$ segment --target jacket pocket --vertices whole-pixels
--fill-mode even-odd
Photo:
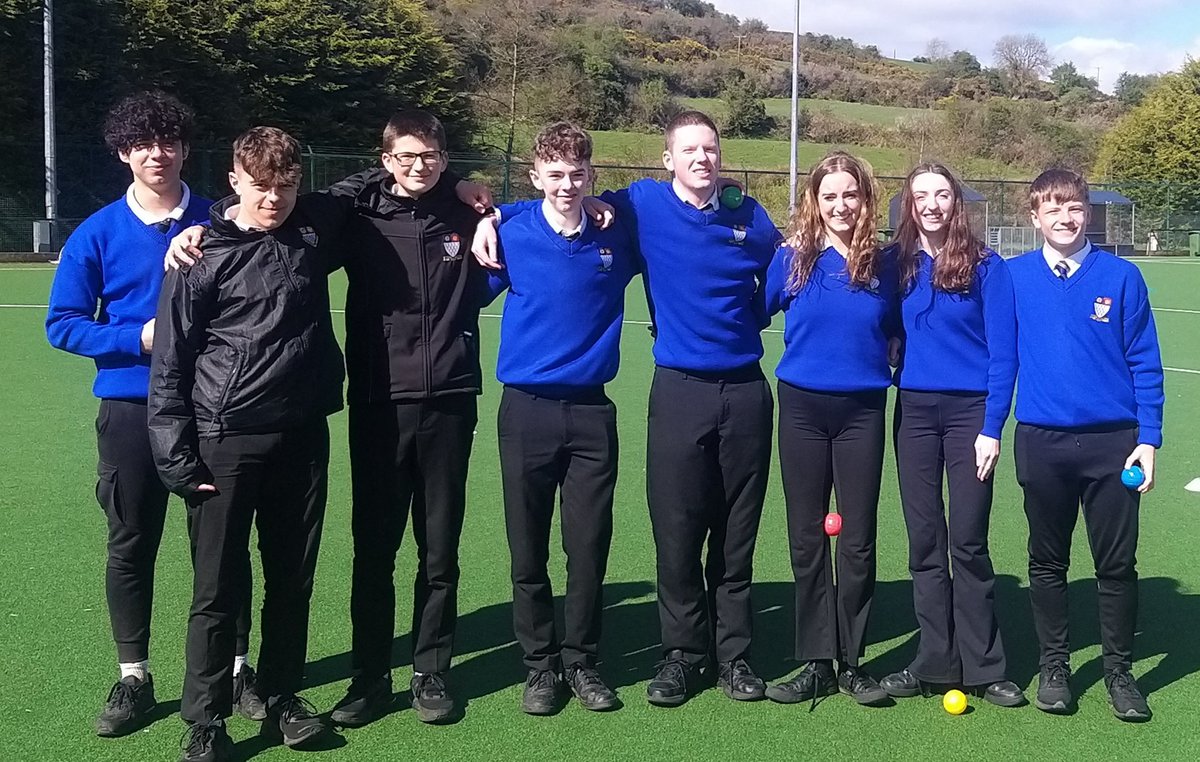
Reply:
[[[124,524],[124,513],[122,508],[118,486],[118,470],[116,466],[100,461],[97,467],[96,499],[110,521],[119,524]]]
[[[234,356],[229,372],[222,386],[213,408],[211,421],[206,434],[210,434],[213,430],[224,417],[226,408],[233,389],[240,377],[243,365],[243,353],[237,349],[233,350]]]

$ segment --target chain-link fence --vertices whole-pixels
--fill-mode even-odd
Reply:
[[[1162,255],[1188,252],[1188,232],[1200,229],[1200,209],[1181,206],[1180,199],[1200,199],[1200,187],[1166,183],[1153,184],[1125,183],[1121,184],[1093,184],[1094,201],[1089,234],[1092,240],[1123,255],[1152,253]],[[122,195],[129,181],[127,168],[99,145],[60,145],[58,151],[59,198],[58,219],[52,232],[53,248],[58,248],[78,223],[103,205]],[[34,223],[45,218],[41,145],[0,144],[0,251],[31,251]],[[1028,210],[1027,181],[968,179],[965,184],[975,192],[968,206],[974,231],[992,248],[1007,256],[1041,246],[1041,239],[1032,226]],[[498,156],[452,154],[451,165],[458,173],[489,185],[501,201],[537,196],[529,177],[529,161]],[[304,152],[303,190],[321,189],[353,172],[378,163],[378,154],[362,150],[309,147]],[[759,200],[782,229],[789,223],[787,171],[728,168],[722,173],[743,183],[748,194]],[[215,199],[228,194],[229,147],[193,147],[185,167],[184,177],[195,192]],[[594,191],[620,188],[641,177],[666,177],[662,167],[608,165],[598,163]],[[899,193],[904,178],[884,176],[878,178],[882,196],[879,225],[885,236],[895,222],[888,215],[888,202]]]

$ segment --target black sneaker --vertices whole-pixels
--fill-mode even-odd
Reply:
[[[889,698],[887,693],[876,680],[859,667],[851,666],[844,666],[838,676],[838,687],[840,692],[851,696],[858,704],[866,706],[874,706],[886,702]]]
[[[1039,676],[1039,683],[1035,700],[1035,706],[1042,711],[1055,714],[1065,714],[1069,712],[1072,701],[1072,696],[1069,684],[1071,673],[1066,663],[1061,661],[1053,661],[1042,667]]]
[[[328,728],[324,720],[318,715],[314,706],[305,699],[293,694],[268,701],[268,719],[262,723],[261,734],[281,739],[284,746],[291,747],[301,746],[320,737]]]
[[[233,701],[235,711],[247,719],[254,721],[261,721],[266,719],[267,715],[266,705],[258,694],[256,684],[256,674],[250,666],[245,666],[235,675]]]
[[[566,679],[573,694],[585,708],[591,711],[604,711],[616,708],[619,702],[617,696],[603,681],[595,669],[583,664],[568,665],[566,672]]]
[[[521,708],[526,714],[542,716],[554,714],[561,709],[561,699],[563,688],[563,680],[557,671],[552,669],[531,669],[528,674],[522,698]]]
[[[880,685],[888,695],[894,698],[905,698],[918,696],[926,691],[923,682],[906,668],[898,672],[887,675],[880,681]]]
[[[1132,675],[1129,671],[1121,669],[1113,672],[1106,676],[1105,683],[1109,693],[1111,706],[1116,717],[1124,721],[1131,722],[1141,722],[1148,721],[1151,717],[1152,713],[1145,698]]]
[[[682,650],[672,649],[659,665],[657,674],[647,685],[647,699],[651,704],[669,707],[678,706],[686,702],[698,685],[700,680],[699,668],[685,660]]]
[[[331,714],[331,720],[339,725],[350,727],[360,727],[372,722],[388,713],[394,704],[391,675],[385,672],[383,675],[369,677],[361,674],[353,678],[346,694],[335,706]]]
[[[103,737],[119,737],[135,731],[145,725],[150,719],[150,714],[156,706],[152,677],[148,673],[145,681],[133,676],[128,676],[121,679],[113,685],[102,711],[97,718],[95,726],[97,735]]]
[[[444,673],[415,673],[410,683],[412,698],[412,705],[420,721],[427,723],[438,723],[452,719],[456,706],[454,699],[448,690]]]
[[[718,685],[729,698],[740,701],[756,701],[765,698],[765,684],[752,670],[745,660],[740,658],[732,661],[720,663],[718,667]]]
[[[226,762],[234,758],[234,745],[228,734],[223,721],[217,721],[210,723],[200,723],[189,725],[181,741],[182,751],[179,762]]]
[[[989,684],[971,687],[966,690],[972,694],[980,697],[992,704],[1003,707],[1017,707],[1026,704],[1026,698],[1021,688],[1011,681],[1003,680]]]
[[[821,697],[832,695],[838,692],[837,682],[831,664],[823,661],[810,661],[789,681],[768,687],[765,691],[766,697],[778,703],[790,704],[816,700]]]

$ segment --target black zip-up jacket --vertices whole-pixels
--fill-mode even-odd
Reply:
[[[455,196],[457,177],[448,171],[431,190],[416,199],[398,196],[390,190],[393,180],[385,172],[372,178],[355,196],[355,213],[345,232],[345,264],[348,280],[346,307],[346,356],[349,403],[418,400],[459,393],[479,394],[482,386],[478,337],[478,311],[487,276],[470,254],[470,244],[480,216]]]
[[[229,197],[211,207],[211,229],[200,244],[205,256],[190,268],[167,273],[157,307],[148,403],[150,441],[159,475],[169,489],[187,498],[201,483],[211,483],[212,476],[198,454],[199,439],[239,434],[281,432],[342,409],[343,359],[332,327],[327,274],[339,266],[337,238],[349,217],[352,203],[324,194],[300,195],[292,212],[278,228],[268,231],[243,231],[224,215],[239,199]]]

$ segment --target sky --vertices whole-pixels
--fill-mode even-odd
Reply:
[[[1094,0],[1067,2],[1060,0],[1000,0],[996,2],[933,0],[857,0],[838,2],[801,0],[801,31],[852,38],[859,44],[875,44],[884,55],[907,59],[924,54],[932,37],[944,40],[952,50],[965,49],[986,65],[993,65],[992,49],[997,39],[1006,34],[1036,34],[1046,41],[1056,62],[1071,61],[1083,75],[1099,78],[1101,89],[1110,92],[1120,72],[1153,73],[1177,70],[1189,56],[1200,59],[1200,0]],[[744,18],[759,18],[774,30],[792,30],[796,0],[708,0],[720,10]]]

